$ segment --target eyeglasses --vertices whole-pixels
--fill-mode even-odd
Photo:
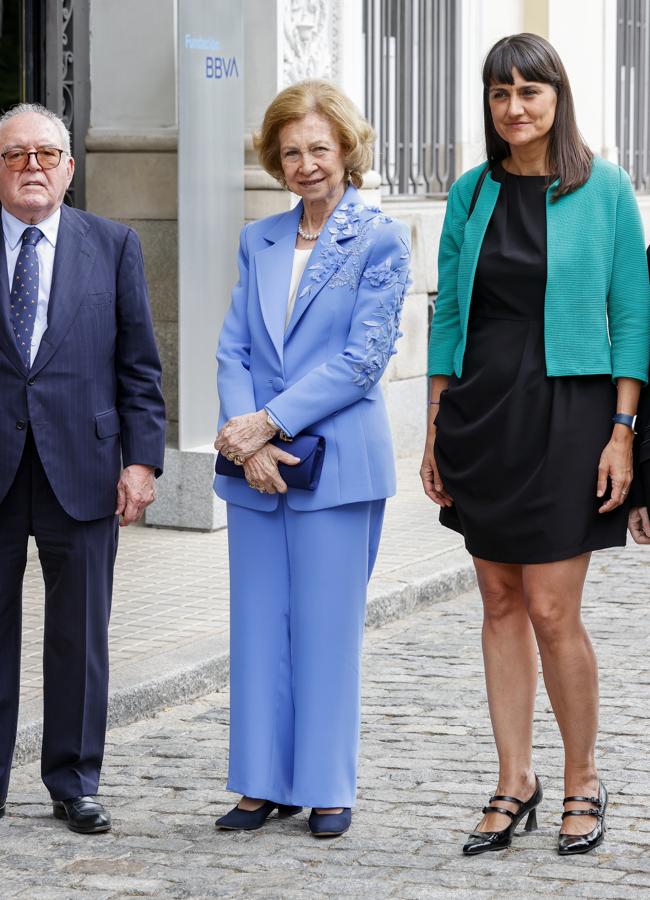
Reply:
[[[61,160],[62,155],[65,151],[57,148],[49,147],[40,148],[35,151],[27,151],[20,149],[12,149],[1,154],[7,168],[12,171],[21,171],[25,169],[29,163],[29,159],[34,156],[39,166],[44,170],[49,170],[57,167]]]

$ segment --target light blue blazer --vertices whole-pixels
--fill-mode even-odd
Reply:
[[[389,424],[379,381],[399,338],[399,320],[407,287],[410,246],[409,228],[383,214],[378,208],[364,206],[356,189],[349,187],[315,245],[298,288],[295,306],[285,333],[285,322],[298,222],[302,214],[302,202],[295,209],[246,225],[240,234],[239,277],[222,329],[217,353],[220,408],[219,427],[233,417],[266,408],[290,435],[306,432],[324,436],[327,444],[319,487],[313,492],[289,488],[287,502],[294,510],[313,510],[388,497],[395,492],[395,469]],[[252,509],[273,510],[278,504],[278,495],[264,495],[250,488],[245,480],[217,475],[214,489],[223,500]]]

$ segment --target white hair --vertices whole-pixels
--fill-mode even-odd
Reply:
[[[69,156],[71,153],[71,142],[69,130],[62,119],[53,112],[42,105],[37,103],[19,103],[12,107],[0,116],[0,130],[6,121],[8,121],[17,116],[27,114],[36,114],[40,115],[54,123],[59,133],[62,144],[62,148]]]

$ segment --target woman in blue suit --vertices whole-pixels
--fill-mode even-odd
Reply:
[[[217,475],[215,492],[227,502],[231,583],[231,709],[228,789],[243,795],[238,805],[215,823],[222,829],[249,830],[261,827],[273,809],[290,816],[311,805],[309,828],[315,836],[342,834],[349,827],[355,798],[360,716],[360,665],[367,585],[378,549],[386,498],[396,491],[390,430],[379,381],[394,349],[408,277],[409,239],[407,228],[363,203],[356,189],[370,165],[373,131],[348,99],[330,83],[306,80],[281,92],[269,107],[255,145],[263,167],[302,200],[293,210],[246,225],[240,237],[239,278],[222,331],[217,355],[220,420],[215,449],[243,467],[245,479]],[[288,442],[284,451],[269,441],[277,435],[290,438],[305,432],[325,437],[326,447],[321,477],[315,491],[287,488],[277,463],[297,463]]]

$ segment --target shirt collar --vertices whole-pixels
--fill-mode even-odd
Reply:
[[[14,250],[19,243],[26,228],[29,227],[29,223],[23,222],[11,214],[4,208],[2,208],[1,219],[4,236],[11,250]],[[56,246],[61,214],[60,206],[54,213],[36,225],[42,232],[44,236],[53,247],[57,247]]]

